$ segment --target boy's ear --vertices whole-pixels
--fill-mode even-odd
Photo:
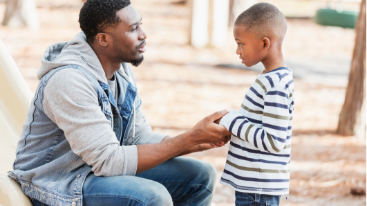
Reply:
[[[271,45],[270,39],[268,37],[264,37],[262,40],[263,45],[263,49],[267,50],[268,49],[270,48],[270,43]]]

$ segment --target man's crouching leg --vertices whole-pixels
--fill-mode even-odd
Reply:
[[[149,206],[157,206],[155,205],[169,206],[173,205],[171,196],[165,187],[161,184],[157,182],[146,179],[133,176],[125,176],[103,177],[98,177],[91,173],[87,178],[83,186],[83,205],[86,206],[114,205],[119,206],[142,206],[140,205]]]
[[[137,176],[158,182],[165,186],[170,194],[175,205],[179,206],[180,205],[207,206],[211,204],[215,186],[216,176],[216,170],[211,164],[201,161],[184,157],[176,157],[165,162],[147,171],[137,174]]]

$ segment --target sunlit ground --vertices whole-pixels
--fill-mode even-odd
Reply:
[[[354,30],[319,26],[308,20],[288,20],[289,29],[284,46],[284,55],[290,67],[295,73],[296,97],[292,144],[290,195],[282,197],[282,205],[366,205],[366,196],[351,196],[350,189],[356,186],[366,187],[366,165],[365,140],[359,140],[353,137],[342,137],[335,134],[339,113],[344,100],[345,91],[354,42]],[[148,36],[147,52],[143,64],[134,70],[138,85],[138,91],[143,101],[143,109],[154,130],[173,136],[184,132],[205,116],[222,109],[238,109],[247,90],[259,73],[255,71],[241,70],[213,66],[217,64],[240,64],[238,58],[235,54],[235,45],[229,28],[228,45],[224,48],[207,48],[198,50],[188,46],[189,20],[189,9],[183,5],[172,5],[169,1],[157,0],[153,1],[134,0],[133,4],[143,17],[143,28]],[[70,40],[80,30],[77,20],[81,4],[72,0],[62,1],[54,1],[38,0],[38,13],[42,28],[36,32],[25,29],[10,29],[0,25],[0,37],[12,55],[22,74],[32,91],[35,91],[37,85],[36,72],[40,65],[40,58],[47,46],[56,42]],[[229,146],[191,155],[190,157],[209,162],[217,168],[218,181],[212,205],[234,205],[234,192],[231,188],[219,184],[219,179],[224,167]],[[0,19],[4,11],[4,3],[0,3]]]

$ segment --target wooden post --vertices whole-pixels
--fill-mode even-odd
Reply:
[[[257,0],[233,0],[233,5],[230,12],[233,18],[233,21],[244,11],[253,5],[257,3]]]
[[[209,10],[209,0],[194,0],[190,3],[192,4],[191,9],[192,14],[191,17],[191,45],[192,45],[196,48],[202,48],[206,46],[209,42]]]
[[[14,27],[20,27],[25,26],[31,29],[38,29],[39,27],[39,23],[37,15],[36,6],[35,0],[7,0],[6,7],[5,15],[4,16],[3,23],[1,23],[5,26]]]
[[[366,132],[366,119],[365,106],[366,92],[365,87],[366,65],[366,0],[362,0],[359,16],[356,25],[356,35],[352,61],[351,66],[344,104],[340,113],[338,126],[337,133],[341,135],[347,135],[345,136],[355,135],[361,138],[365,138]]]
[[[229,11],[229,4],[230,4],[229,0],[212,0],[212,8],[211,35],[211,45],[215,47],[221,47],[225,45],[226,43],[227,35],[228,31]]]
[[[197,48],[201,48],[205,47],[210,44],[211,46],[218,47],[224,46],[226,42],[227,35],[228,29],[229,7],[229,0],[190,0],[191,6],[191,28],[190,39],[191,45]]]

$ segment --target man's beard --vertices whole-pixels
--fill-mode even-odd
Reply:
[[[116,44],[114,44],[114,50],[115,54],[119,57],[119,59],[123,60],[123,62],[128,62],[132,64],[132,65],[136,67],[140,65],[144,59],[144,58],[143,54],[141,57],[135,58],[134,57],[139,53],[138,48],[146,42],[144,40],[141,45],[139,45],[134,52],[133,52],[126,50],[123,49]],[[115,42],[117,42],[116,39]]]
[[[144,56],[141,57],[134,60],[130,61],[131,64],[136,67],[140,65],[144,59]]]

